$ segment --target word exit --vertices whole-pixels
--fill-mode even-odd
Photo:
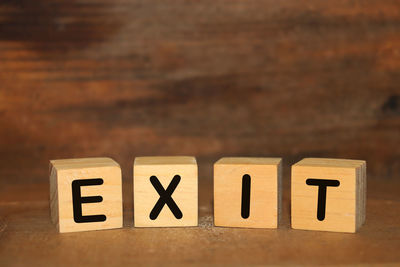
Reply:
[[[355,233],[365,221],[366,191],[366,162],[359,160],[313,158],[306,158],[292,166],[291,181],[291,226],[295,229],[347,232]],[[50,161],[50,203],[51,217],[60,232],[72,232],[118,228],[123,227],[122,182],[121,169],[118,163],[109,158],[58,159]],[[214,225],[222,227],[271,228],[278,228],[281,211],[282,158],[251,158],[233,157],[219,159],[214,165]],[[136,157],[133,168],[134,227],[181,227],[198,225],[198,167],[195,157]]]

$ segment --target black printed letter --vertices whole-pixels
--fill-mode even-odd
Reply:
[[[99,178],[94,179],[75,180],[72,182],[72,186],[73,208],[74,220],[76,223],[97,222],[106,221],[106,215],[92,215],[82,216],[82,203],[93,203],[102,202],[103,198],[101,196],[97,196],[81,197],[81,186],[88,186],[99,185],[103,184],[103,179]]]
[[[242,197],[241,210],[241,214],[242,218],[246,219],[249,217],[250,213],[250,195],[251,183],[251,179],[250,175],[246,174],[242,176]]]
[[[182,212],[172,198],[172,195],[174,191],[178,185],[181,179],[180,175],[175,175],[166,190],[165,191],[163,187],[156,176],[152,176],[150,177],[150,181],[160,196],[159,200],[157,202],[153,208],[150,214],[150,218],[151,220],[155,220],[157,218],[165,204],[169,207],[171,211],[177,219],[181,219],[183,216]]]
[[[306,182],[307,185],[318,186],[318,194],[317,215],[317,219],[322,222],[325,218],[326,200],[326,195],[327,187],[329,186],[334,187],[338,187],[341,183],[337,180],[317,179],[307,179]]]

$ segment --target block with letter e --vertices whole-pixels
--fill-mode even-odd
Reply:
[[[121,228],[123,224],[122,197],[122,188],[121,169],[117,162],[109,158],[81,158],[77,159],[72,159],[50,160],[50,196],[51,216],[52,220],[57,226],[59,232],[73,232],[117,228]]]
[[[156,157],[136,157],[134,164],[134,223],[136,227],[173,227],[194,226],[198,226],[198,169],[195,157],[180,156]]]
[[[366,162],[361,160],[334,159],[318,158],[306,158],[292,166],[291,211],[292,228],[297,229],[355,233],[365,221],[366,197]]]

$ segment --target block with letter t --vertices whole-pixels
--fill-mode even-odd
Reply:
[[[292,228],[297,229],[355,233],[365,221],[366,197],[366,162],[361,160],[332,159],[320,158],[306,158],[292,166],[292,199],[291,197]]]
[[[122,197],[122,188],[121,169],[117,162],[109,158],[82,158],[78,159],[72,159],[50,160],[50,197],[51,219],[57,226],[59,232],[73,232],[117,228],[121,228],[123,224]]]

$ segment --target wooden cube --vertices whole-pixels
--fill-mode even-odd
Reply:
[[[134,223],[136,227],[167,227],[198,226],[198,169],[195,157],[176,157],[136,157],[134,164]]]
[[[292,228],[297,229],[342,232],[348,232],[352,233],[356,232],[365,220],[366,198],[366,162],[359,160],[333,159],[316,158],[306,158],[292,166],[292,183],[291,212]]]
[[[281,158],[222,158],[214,164],[214,222],[215,226],[237,227],[258,228],[277,228],[280,214],[281,200]]]
[[[50,160],[50,196],[51,216],[52,220],[57,226],[59,232],[73,232],[104,229],[119,228],[123,226],[122,195],[122,190],[121,169],[117,162],[109,158],[81,158],[75,159]]]

